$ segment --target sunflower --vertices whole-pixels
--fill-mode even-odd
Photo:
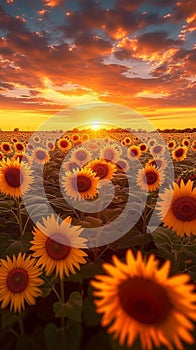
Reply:
[[[33,141],[36,143],[40,143],[40,141],[41,141],[39,136],[37,135],[36,135],[33,137]]]
[[[194,140],[191,144],[191,149],[194,151],[196,151],[196,140]]]
[[[147,143],[142,143],[138,145],[140,146],[139,147],[142,153],[143,153],[147,152],[148,148],[146,144]]]
[[[100,150],[99,155],[100,159],[105,159],[106,161],[110,161],[114,163],[116,163],[121,155],[122,151],[119,147],[120,146],[116,147],[116,144],[110,144],[112,145],[107,145],[105,146]]]
[[[29,151],[33,151],[35,148],[33,144],[29,143],[27,144],[27,148]]]
[[[187,148],[185,147],[178,147],[172,151],[172,158],[177,162],[183,161],[186,157],[187,153]]]
[[[83,147],[79,147],[75,149],[74,149],[71,154],[70,161],[74,161],[80,164],[81,165],[83,165],[90,161],[92,156],[91,152],[86,149]]]
[[[188,139],[183,139],[182,142],[182,146],[187,147],[189,147],[190,143],[190,140]]]
[[[38,164],[43,164],[47,163],[50,159],[50,155],[48,154],[48,150],[47,150],[44,148],[38,147],[40,148],[38,148],[34,151],[32,157],[33,155],[34,162]]]
[[[13,137],[12,139],[11,137],[11,141],[14,143],[18,142],[17,138]]]
[[[140,337],[142,349],[151,350],[154,344],[157,348],[163,345],[172,350],[174,344],[179,349],[184,349],[181,339],[189,344],[193,344],[194,340],[190,332],[194,327],[190,319],[196,320],[196,296],[194,292],[194,285],[189,283],[191,277],[187,274],[182,274],[170,277],[168,276],[171,268],[171,263],[168,259],[161,267],[158,266],[159,262],[152,253],[147,260],[144,260],[140,251],[134,256],[130,248],[126,254],[125,264],[115,256],[113,256],[113,264],[105,263],[102,266],[108,275],[95,275],[96,280],[90,282],[95,289],[93,293],[96,298],[94,302],[96,306],[97,313],[102,314],[102,318],[101,323],[103,327],[109,326],[108,333],[112,333],[114,338],[118,338],[120,345],[127,343],[127,346],[131,348],[137,336]]]
[[[159,202],[160,209],[159,207],[160,212],[159,215],[163,222],[164,226],[171,228],[176,231],[177,235],[182,236],[185,234],[188,236],[192,234],[196,235],[196,188],[193,188],[194,182],[190,180],[185,184],[183,180],[181,180],[180,184],[175,183],[173,184],[174,188],[166,189],[164,193],[159,195],[163,202]]]
[[[116,164],[114,164],[105,160],[97,159],[92,161],[86,166],[89,168],[93,171],[100,180],[110,180],[114,177],[113,176],[117,169],[115,165]]]
[[[138,171],[137,178],[137,185],[143,190],[147,192],[149,192],[156,191],[159,187],[163,180],[163,175],[156,167],[147,165],[143,168]]]
[[[162,156],[164,154],[165,150],[164,146],[159,144],[155,144],[157,145],[152,146],[150,150],[150,152],[151,152],[153,156]]]
[[[27,163],[30,167],[32,163],[31,157],[26,154],[22,153],[15,153],[13,157],[12,156],[12,160],[20,159],[19,160],[20,163],[23,162]]]
[[[25,301],[30,305],[35,305],[35,298],[43,294],[42,293],[39,287],[45,282],[40,278],[41,272],[35,264],[35,259],[32,259],[31,256],[26,257],[20,253],[19,253],[17,257],[13,256],[13,262],[7,255],[7,259],[1,259],[0,262],[1,275],[0,278],[0,294],[1,308],[5,309],[10,302],[10,310],[16,312],[21,312],[25,307]]]
[[[156,143],[157,142],[153,139],[151,139],[148,141],[148,145],[151,147],[153,147]]]
[[[72,171],[74,172],[67,172],[62,178],[62,185],[64,189],[66,194],[75,200],[87,199],[87,198],[91,199],[95,197],[98,193],[97,189],[99,181],[99,178],[95,176],[97,174],[93,173],[91,169],[84,168],[80,170],[78,169]]]
[[[9,142],[2,142],[1,145],[1,149],[4,154],[8,154],[12,153],[12,148]]]
[[[72,140],[74,143],[80,141],[80,136],[76,133],[75,132],[72,136]]]
[[[123,159],[124,158],[119,158],[119,159],[116,164],[118,171],[124,172],[125,173],[129,170],[129,166],[127,160]]]
[[[170,150],[172,150],[176,147],[176,143],[175,140],[170,140],[167,144],[167,148]]]
[[[67,151],[71,149],[72,147],[72,146],[71,142],[67,139],[62,138],[58,140],[57,144],[58,148],[62,151]]]
[[[139,146],[133,145],[134,146],[130,146],[127,151],[127,156],[129,159],[134,160],[139,159],[141,155],[141,151]]]
[[[15,150],[18,152],[23,152],[24,151],[24,147],[23,143],[19,142],[16,142],[14,145]]]
[[[53,142],[51,141],[47,141],[46,144],[47,149],[50,151],[54,151],[55,150],[55,146]]]
[[[155,159],[150,159],[147,163],[147,165],[151,166],[155,166],[156,167],[160,170],[162,171],[166,168],[167,164],[165,159],[163,158],[153,158]]]
[[[77,162],[73,161],[67,161],[66,163],[65,161],[63,168],[65,172],[71,172],[75,169],[80,169],[81,167]]]
[[[124,138],[123,141],[126,146],[130,146],[132,143],[132,142],[131,138],[127,136],[127,137]]]
[[[89,135],[87,134],[83,134],[81,137],[81,139],[83,142],[89,140]]]
[[[83,258],[88,255],[80,248],[86,248],[86,239],[79,237],[80,233],[84,230],[79,226],[71,226],[71,218],[67,217],[63,222],[59,222],[59,216],[57,219],[52,215],[43,220],[43,226],[39,223],[36,224],[37,227],[34,227],[32,245],[31,250],[34,251],[33,256],[39,258],[38,262],[45,271],[47,276],[51,274],[56,269],[56,277],[58,274],[61,280],[63,278],[64,272],[68,277],[70,273],[76,273],[75,268],[79,269],[80,267],[79,263],[83,264],[87,261]]]
[[[1,163],[0,170],[0,191],[8,195],[15,197],[19,197],[29,190],[30,186],[33,182],[33,178],[31,174],[32,173],[28,165],[23,162],[19,163],[19,159],[15,160],[13,160],[7,159],[7,161],[3,160]]]

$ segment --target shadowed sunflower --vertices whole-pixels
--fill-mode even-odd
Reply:
[[[163,158],[153,158],[155,159],[150,159],[147,163],[147,165],[156,167],[157,168],[162,171],[166,168],[167,164],[165,159]]]
[[[46,144],[47,149],[50,151],[54,151],[55,149],[55,144],[51,141],[47,141]]]
[[[43,294],[42,293],[39,287],[45,282],[40,278],[41,272],[35,264],[35,259],[32,259],[29,255],[26,259],[25,255],[19,254],[17,257],[13,256],[13,261],[9,258],[0,260],[0,267],[1,271],[0,282],[0,294],[1,308],[5,309],[10,302],[10,310],[14,310],[14,312],[21,312],[25,307],[25,301],[30,305],[34,305],[36,301],[35,298]]]
[[[39,258],[38,262],[45,270],[47,276],[51,274],[56,269],[56,277],[58,274],[61,280],[63,278],[64,272],[68,277],[70,273],[76,273],[75,268],[80,269],[80,264],[86,263],[85,257],[88,255],[84,251],[78,248],[86,248],[86,239],[79,236],[83,229],[79,226],[71,226],[71,217],[67,217],[63,222],[59,222],[59,218],[55,219],[54,215],[52,215],[43,220],[43,226],[38,222],[34,228],[33,235],[35,236],[31,242],[32,246],[30,249],[34,251],[33,256]]]
[[[75,161],[68,161],[64,163],[63,168],[65,172],[71,172],[75,169],[79,169],[82,167]]]
[[[1,145],[1,149],[4,154],[8,154],[12,153],[12,148],[9,142],[2,142]]]
[[[33,155],[34,162],[36,162],[38,164],[43,164],[47,163],[50,159],[50,154],[49,156],[48,150],[47,150],[44,148],[38,147],[40,148],[38,148],[34,151],[32,157]]]
[[[99,181],[99,178],[95,176],[97,174],[93,173],[91,169],[84,168],[80,170],[77,169],[72,172],[67,172],[62,178],[62,185],[67,195],[75,200],[87,199],[91,199],[95,197],[98,193],[97,189]]]
[[[102,148],[99,153],[100,160],[101,159],[105,159],[106,161],[110,161],[114,163],[116,163],[121,155],[122,154],[122,150],[119,145],[111,144],[112,145],[107,145]]]
[[[8,195],[15,197],[19,197],[29,190],[30,186],[31,185],[33,181],[32,172],[28,165],[23,162],[20,163],[18,159],[17,160],[13,160],[7,159],[7,161],[3,160],[1,163],[0,170],[0,191]]]
[[[196,235],[196,188],[193,188],[194,182],[190,180],[185,184],[182,179],[179,186],[177,183],[173,183],[174,189],[166,189],[164,193],[159,195],[163,202],[159,202],[160,209],[159,207],[160,212],[159,215],[164,225],[176,231],[177,235],[182,236],[185,234],[188,236],[192,234]]]
[[[172,151],[172,158],[177,162],[183,161],[186,157],[187,153],[187,148],[185,147],[178,147]]]
[[[173,343],[179,349],[184,349],[181,339],[189,344],[193,344],[194,340],[190,332],[194,327],[192,323],[189,319],[196,319],[196,297],[193,284],[189,284],[190,278],[189,274],[184,274],[168,277],[171,265],[168,259],[161,268],[158,267],[159,261],[155,259],[154,255],[150,255],[146,262],[143,258],[140,251],[135,258],[131,250],[127,250],[125,264],[113,255],[113,264],[104,263],[103,267],[108,275],[95,275],[96,281],[91,281],[91,285],[96,289],[93,293],[97,298],[94,302],[98,313],[103,314],[101,322],[102,326],[109,326],[108,332],[113,334],[114,338],[118,338],[120,345],[126,343],[130,348],[138,335],[140,337],[142,349],[151,350],[154,344],[157,348],[164,344],[169,350],[173,350]]]
[[[71,142],[67,139],[61,138],[63,139],[59,139],[57,143],[58,148],[62,151],[67,151],[71,149],[72,147],[72,146]]]
[[[84,147],[80,147],[72,151],[70,159],[70,161],[74,161],[80,164],[80,165],[84,165],[91,160],[92,156],[91,152],[84,148]]]
[[[100,180],[110,180],[114,177],[113,176],[117,169],[116,168],[115,164],[114,164],[105,160],[101,160],[97,159],[92,161],[86,166],[89,168],[93,171]]]
[[[137,185],[143,190],[147,192],[149,192],[156,191],[159,187],[163,180],[164,176],[156,167],[148,165],[146,165],[145,168],[143,168],[138,171],[137,178]]]
[[[140,158],[141,154],[141,151],[139,146],[133,145],[134,146],[130,146],[127,151],[127,157],[132,160],[136,160]]]
[[[123,159],[124,158],[119,158],[119,159],[116,164],[118,171],[124,172],[125,173],[129,170],[129,166],[127,160]]]
[[[162,145],[157,144],[155,145],[152,147],[151,147],[150,151],[154,157],[158,156],[162,156],[164,154],[165,150],[164,146]]]

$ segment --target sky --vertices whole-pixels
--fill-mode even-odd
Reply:
[[[1,120],[0,129],[5,130],[13,130],[16,126],[23,130],[35,130],[43,123],[56,114],[65,110],[86,104],[112,104],[119,105],[129,108],[147,119],[156,129],[196,127],[196,81],[195,77],[196,69],[196,45],[195,41],[196,21],[196,0],[78,0],[74,1],[66,0],[1,0],[0,5],[0,112]],[[98,122],[105,122],[108,117],[99,115]],[[114,113],[114,124],[118,124],[118,113]],[[86,122],[83,117],[81,124]]]

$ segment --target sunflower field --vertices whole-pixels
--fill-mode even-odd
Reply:
[[[53,138],[53,132],[0,132],[0,334],[0,346],[2,350],[63,350],[108,350],[195,349],[196,295],[195,291],[196,269],[196,132],[162,133],[158,139],[153,132],[140,131],[136,133],[120,129],[72,130]]]

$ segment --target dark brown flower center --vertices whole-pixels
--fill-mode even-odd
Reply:
[[[5,172],[5,179],[7,183],[10,187],[17,188],[22,184],[23,180],[24,179],[22,174],[18,168],[7,168]]]
[[[74,135],[73,138],[74,141],[76,141],[80,138],[79,137],[78,135]]]
[[[184,143],[185,146],[189,146],[189,141],[185,140]]]
[[[6,151],[10,151],[10,146],[8,144],[4,144],[3,147],[4,150]]]
[[[147,150],[146,149],[146,144],[145,146],[144,144],[140,146],[141,151]]]
[[[69,146],[69,142],[67,140],[63,140],[60,142],[60,146],[63,148],[67,148]]]
[[[75,179],[74,177],[74,181],[73,183],[74,189],[80,193],[82,193],[88,191],[91,187],[92,184],[91,180],[88,176],[82,175],[78,175]]]
[[[108,168],[107,164],[95,164],[92,170],[93,170],[100,179],[104,179],[108,174]]]
[[[147,185],[151,185],[155,183],[157,181],[158,177],[155,171],[150,170],[145,172],[145,176],[144,180]]]
[[[133,157],[137,156],[138,154],[138,150],[134,148],[135,149],[131,149],[130,151],[130,155]]]
[[[119,297],[119,301],[122,308],[128,315],[137,321],[144,324],[159,324],[167,320],[171,310],[172,306],[169,298],[164,288],[160,285],[152,280],[141,277],[133,277],[125,281],[120,285],[118,289]]]
[[[174,144],[173,142],[169,142],[168,146],[171,148],[175,145]]]
[[[37,150],[36,153],[36,158],[40,160],[45,160],[46,158],[46,152],[42,150]]]
[[[22,268],[17,268],[12,270],[8,273],[7,282],[7,286],[10,292],[11,291],[13,293],[20,293],[24,291],[27,288],[28,284],[28,275],[27,271]]]
[[[22,151],[24,148],[25,147],[21,144],[17,144],[16,147],[18,151]]]
[[[182,148],[179,149],[175,151],[175,155],[177,158],[182,156],[184,152]]]
[[[76,158],[81,161],[83,161],[87,158],[87,154],[86,151],[82,150],[78,150],[76,153]]]
[[[126,138],[125,142],[128,143],[130,142],[130,139],[128,138]]]
[[[69,254],[71,249],[71,247],[67,238],[58,233],[55,233],[52,237],[48,237],[46,243],[46,250],[48,254],[52,259],[57,260],[62,260],[66,258]]]
[[[111,149],[106,149],[104,152],[104,156],[105,160],[109,161],[113,160],[115,155],[114,156],[114,151]]]
[[[188,196],[182,196],[181,198],[177,198],[172,205],[172,209],[173,213],[177,219],[185,222],[186,221],[191,221],[196,219],[196,199]]]

